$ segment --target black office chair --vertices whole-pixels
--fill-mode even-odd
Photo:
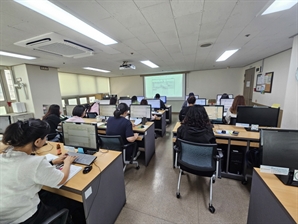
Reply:
[[[68,216],[69,210],[67,209],[63,209],[59,211],[47,219],[43,222],[40,224],[49,224],[53,223],[66,224]]]
[[[98,135],[99,139],[100,148],[105,149],[120,151],[122,152],[124,168],[123,166],[123,172],[125,171],[127,164],[135,164],[137,170],[140,168],[138,162],[136,161],[137,157],[136,155],[135,157],[137,150],[137,143],[135,142],[129,143],[125,145],[124,144],[121,136],[119,135]],[[135,156],[128,161],[127,159],[126,161],[126,149],[131,146],[133,146],[133,156]]]
[[[221,167],[219,162],[223,156],[221,149],[217,149],[217,144],[209,144],[197,143],[186,141],[181,139],[177,139],[177,143],[175,149],[176,153],[176,157],[175,166],[180,169],[177,188],[176,197],[180,199],[180,189],[181,175],[183,171],[200,176],[210,177],[210,194],[209,211],[214,214],[215,210],[212,204],[212,185],[215,181],[216,178],[221,178]]]
[[[236,119],[238,118],[232,117],[230,119],[230,123],[228,124],[232,125],[236,125]]]
[[[58,132],[53,133],[49,133],[47,137],[48,141],[57,142],[63,142],[62,136],[60,132],[56,131]]]
[[[95,117],[99,114],[96,112],[87,112],[86,115],[87,118],[97,118]]]

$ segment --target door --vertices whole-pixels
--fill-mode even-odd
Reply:
[[[252,105],[253,86],[254,82],[255,68],[253,68],[245,70],[244,78],[244,82],[243,95],[245,99],[246,105]]]

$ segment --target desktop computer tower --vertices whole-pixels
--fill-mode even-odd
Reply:
[[[229,168],[229,172],[232,173],[240,175],[243,173],[243,149],[242,151],[240,147],[239,149],[231,149],[230,156]]]

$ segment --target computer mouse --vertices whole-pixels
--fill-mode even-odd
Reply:
[[[141,125],[140,128],[144,128],[144,125]]]
[[[83,174],[87,174],[88,173],[92,170],[92,166],[86,166],[83,170]]]

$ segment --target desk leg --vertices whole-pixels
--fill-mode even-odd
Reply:
[[[145,164],[147,167],[152,157],[155,152],[155,125],[151,125],[147,130],[145,134],[144,135],[144,140],[143,138],[144,143],[145,153]]]
[[[246,184],[247,182],[247,166],[246,159],[246,155],[250,147],[250,140],[247,141],[247,146],[245,151],[244,154],[243,170],[244,179],[242,181],[243,184]]]
[[[100,223],[111,224],[115,222],[118,216],[126,202],[126,198],[125,189],[123,168],[122,159],[122,155],[119,155],[116,159],[91,182],[82,193],[85,215],[88,224]],[[93,169],[99,169],[95,165]]]
[[[230,172],[229,171],[230,156],[230,150],[231,140],[229,137],[228,142],[227,154],[226,167],[226,173]]]

